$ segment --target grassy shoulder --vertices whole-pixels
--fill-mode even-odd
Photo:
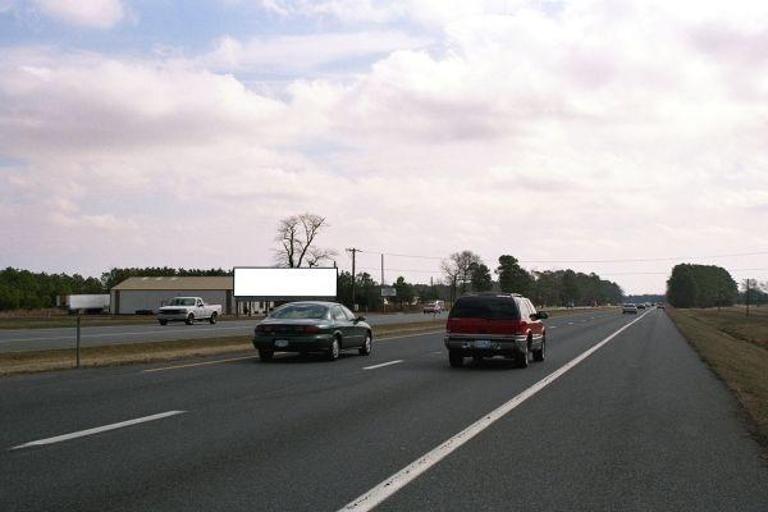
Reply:
[[[684,310],[670,308],[668,313],[683,334],[702,358],[720,377],[735,394],[749,416],[754,420],[755,434],[764,447],[768,448],[768,309],[755,313],[749,318],[745,317],[743,309],[735,308],[726,308],[719,312],[715,309],[702,310],[698,309]]]
[[[172,361],[246,352],[255,353],[249,336],[232,336],[218,338],[123,344],[81,348],[80,358],[83,368]],[[4,353],[0,354],[0,376],[24,373],[42,372],[55,370],[72,369],[75,365],[75,354],[72,349],[62,350]],[[374,338],[382,338],[438,331],[445,327],[445,320],[427,321],[374,327]]]

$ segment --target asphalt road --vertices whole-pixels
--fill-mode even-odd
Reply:
[[[188,326],[183,323],[173,323],[163,327],[156,323],[149,324],[110,326],[88,326],[88,317],[84,317],[81,324],[81,347],[148,342],[152,342],[182,339],[200,339],[230,336],[250,335],[258,319],[223,321],[211,326],[206,322]],[[73,348],[75,341],[75,328],[0,330],[0,352],[16,352]],[[420,313],[409,313],[405,314],[373,314],[365,316],[370,325],[382,325],[428,321],[434,318],[447,318],[447,312],[437,316]]]
[[[547,359],[522,370],[501,359],[450,369],[440,333],[376,341],[371,358],[350,354],[336,362],[286,355],[264,365],[253,358],[193,366],[135,366],[12,377],[1,380],[0,510],[146,511],[337,510],[367,493],[410,464],[431,453],[419,477],[400,479],[397,491],[379,504],[378,510],[626,510],[765,511],[768,500],[768,467],[756,442],[748,435],[735,400],[688,346],[662,311],[651,311],[641,317],[607,313],[554,318],[549,323]],[[473,437],[453,437],[479,420],[482,424]],[[448,449],[435,455],[434,449],[448,440]],[[570,362],[589,354],[575,366]],[[500,407],[509,412],[495,416]]]

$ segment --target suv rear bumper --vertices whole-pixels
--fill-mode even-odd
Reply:
[[[460,351],[465,354],[494,355],[513,355],[526,351],[527,336],[501,337],[491,335],[487,336],[445,336],[444,342],[447,349]]]

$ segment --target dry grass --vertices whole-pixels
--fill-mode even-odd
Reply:
[[[160,342],[135,343],[81,348],[81,367],[97,367],[130,364],[141,364],[243,352],[253,352],[250,336],[233,336],[231,337],[213,338],[198,340],[179,340]],[[15,374],[39,372],[75,368],[75,354],[73,350],[50,350],[46,351],[8,353],[0,354],[0,376]],[[444,320],[374,327],[375,336],[380,337],[435,331],[444,328]]]
[[[768,331],[768,311],[762,311],[748,319],[744,315],[743,309],[733,308],[724,309],[719,312],[715,309],[697,310],[670,309],[669,314],[680,330],[703,359],[722,379],[735,394],[749,416],[754,422],[754,434],[764,447],[768,450],[768,345],[766,335]]]

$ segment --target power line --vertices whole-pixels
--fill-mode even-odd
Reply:
[[[648,262],[656,262],[680,260],[694,260],[751,256],[768,255],[768,251],[756,251],[750,252],[711,255],[659,257],[651,258],[629,258],[607,259],[576,259],[572,260],[564,259],[547,259],[525,258],[519,258],[519,263],[625,263]],[[382,251],[367,251],[389,256],[396,257],[436,260],[445,260],[447,257],[396,253],[390,253]]]

